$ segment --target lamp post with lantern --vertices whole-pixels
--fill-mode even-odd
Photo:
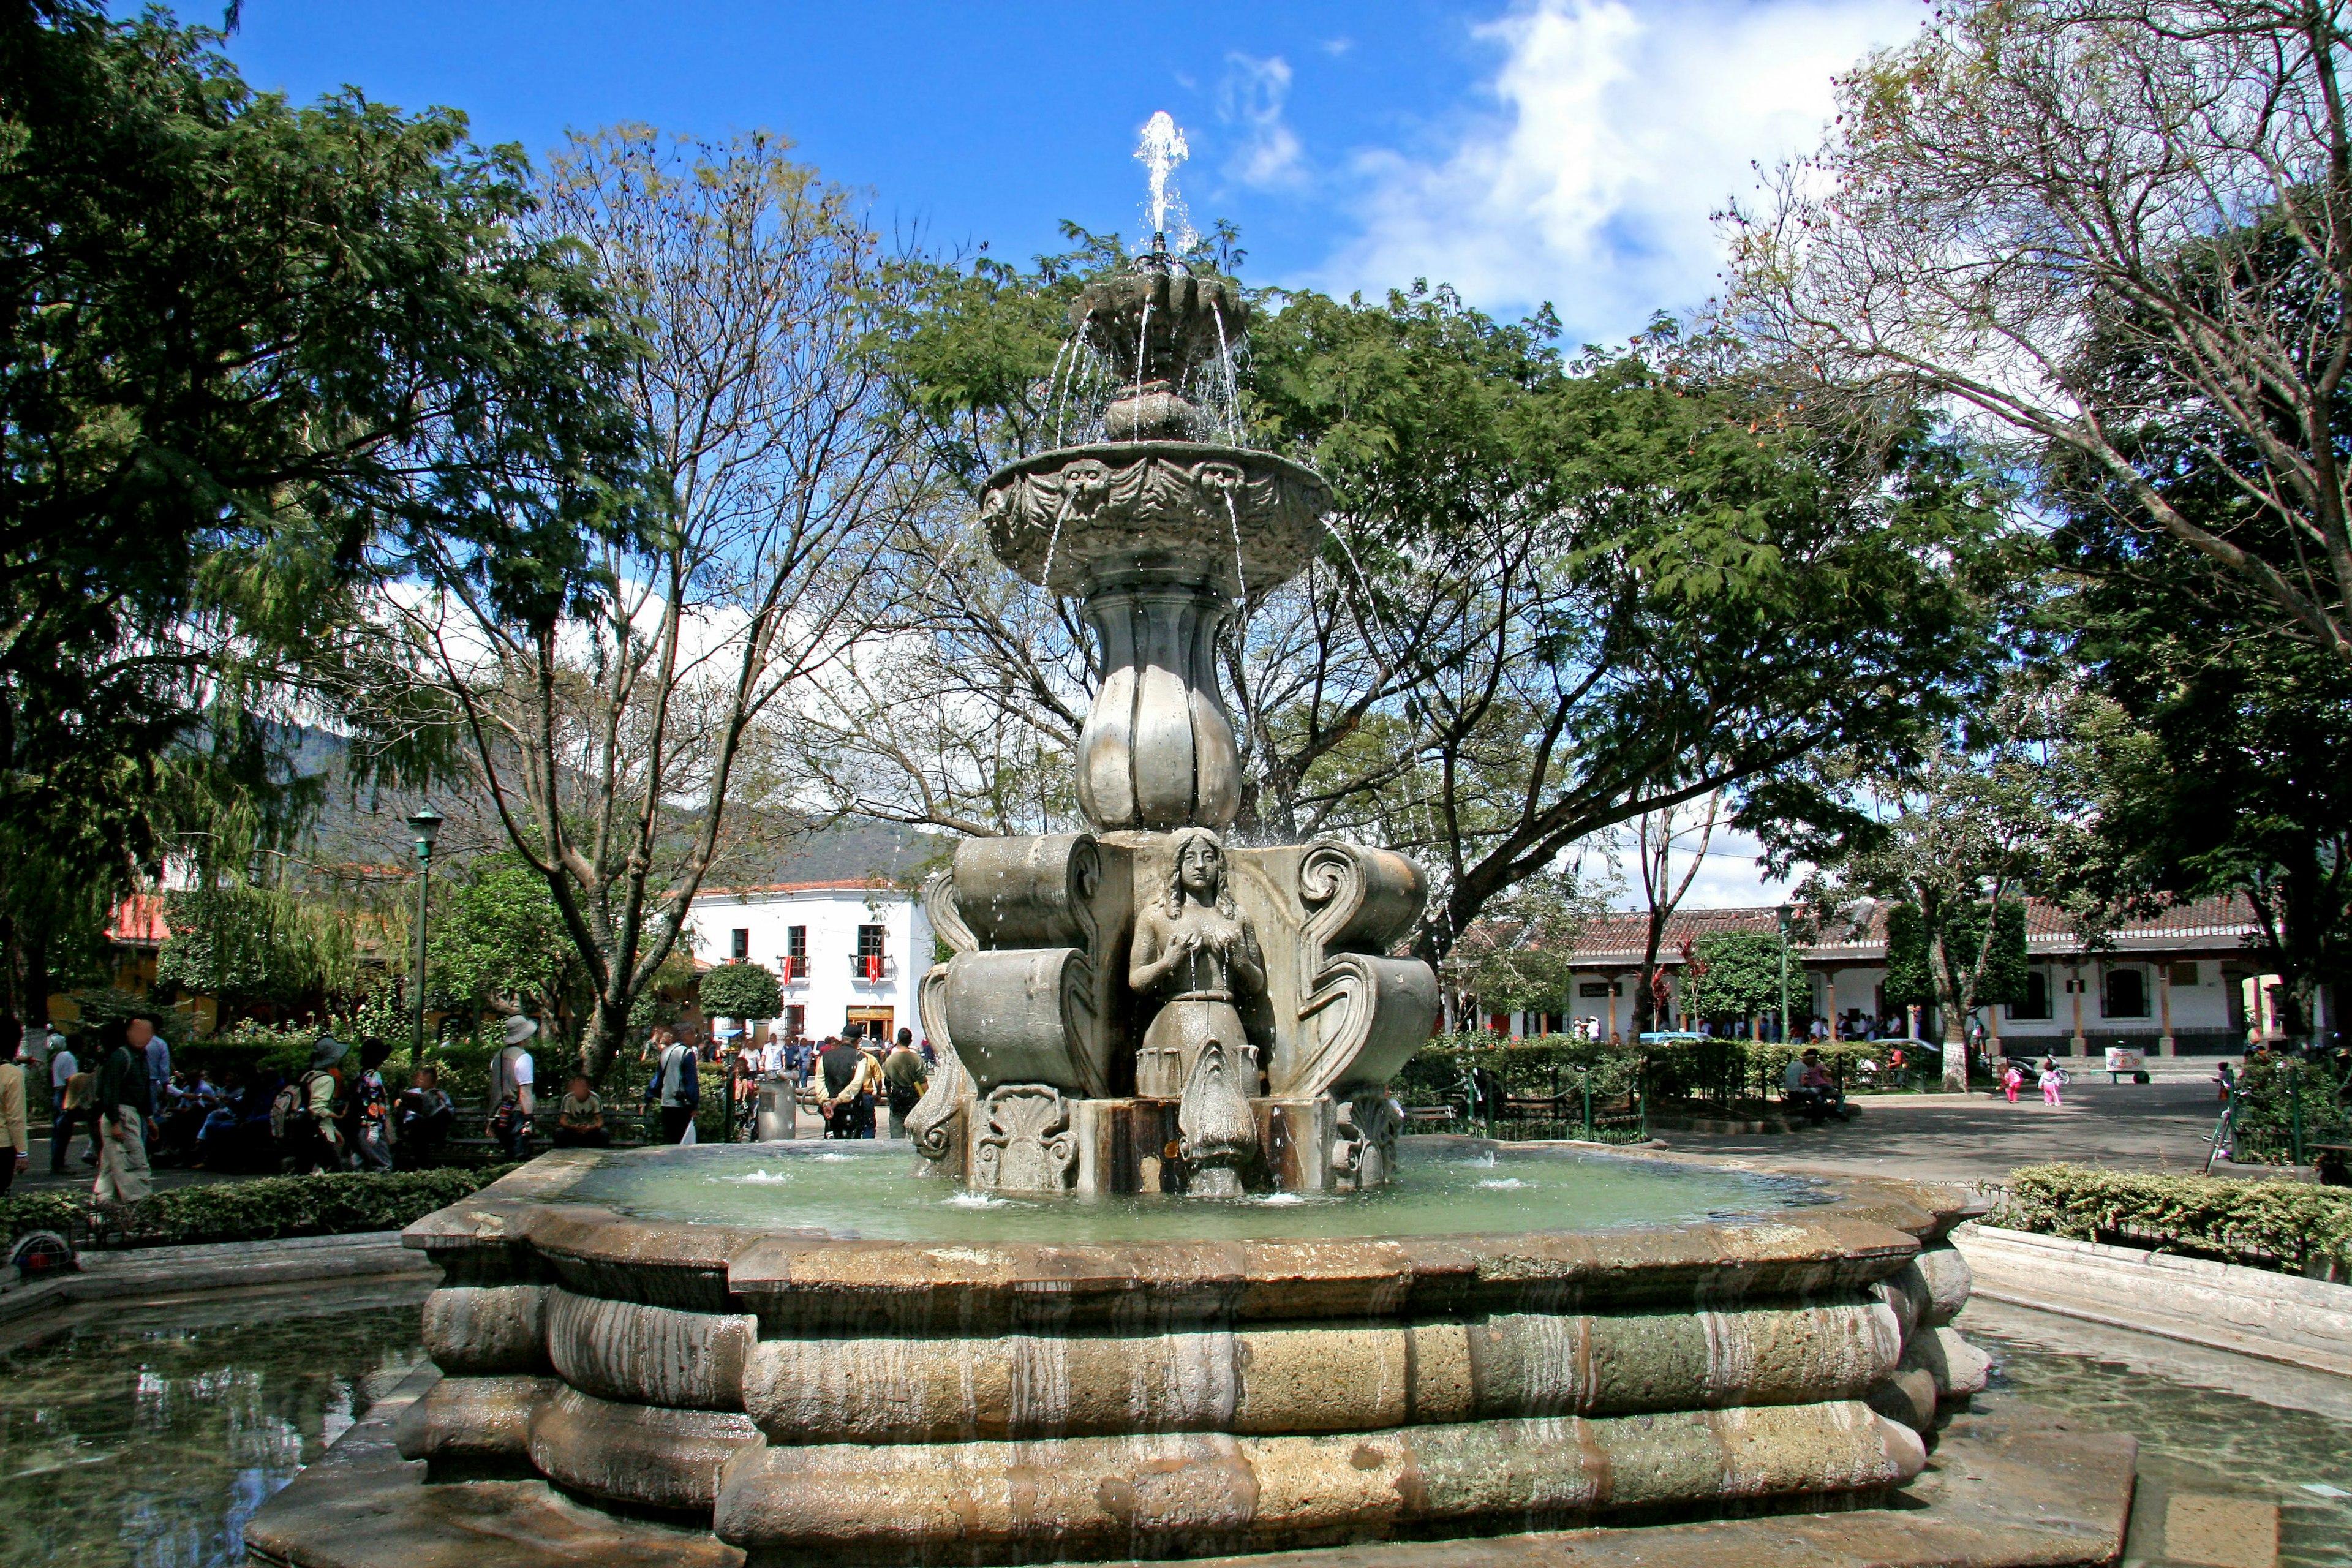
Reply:
[[[422,1064],[425,1052],[427,898],[431,854],[445,818],[425,805],[405,819],[414,836],[413,847],[419,864],[419,873],[414,990],[414,1038],[411,1059],[412,1069]]]

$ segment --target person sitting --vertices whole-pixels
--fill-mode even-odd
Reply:
[[[1818,1050],[1809,1047],[1789,1064],[1784,1074],[1784,1101],[1802,1112],[1811,1125],[1821,1125],[1829,1115],[1835,1114],[1844,1121],[1849,1116],[1841,1089],[1822,1068]]]
[[[601,1100],[583,1074],[573,1074],[568,1081],[567,1091],[559,1103],[557,1122],[551,1141],[555,1148],[605,1148],[611,1145],[610,1132],[605,1129]]]
[[[414,1071],[411,1087],[402,1092],[398,1105],[394,1152],[407,1169],[423,1168],[437,1158],[454,1126],[454,1107],[449,1096],[438,1087],[436,1068],[426,1065]]]

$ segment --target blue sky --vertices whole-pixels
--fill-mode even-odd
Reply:
[[[1423,277],[1454,282],[1477,305],[1510,313],[1550,299],[1580,338],[1607,342],[1637,329],[1654,309],[1691,309],[1708,295],[1717,262],[1708,214],[1753,183],[1748,160],[1775,161],[1812,143],[1828,111],[1830,73],[1918,26],[1920,0],[1496,0],[1469,5],[1409,0],[1250,5],[1195,0],[1180,6],[675,0],[660,5],[504,0],[248,0],[229,51],[254,83],[308,100],[348,82],[404,109],[444,103],[467,111],[481,140],[520,142],[537,156],[570,130],[629,120],[706,136],[760,126],[786,133],[829,178],[870,192],[875,222],[946,249],[979,244],[1019,258],[1055,246],[1060,219],[1136,232],[1144,182],[1131,153],[1141,122],[1164,108],[1185,128],[1193,157],[1179,176],[1196,221],[1226,216],[1242,226],[1251,280],[1374,291]],[[189,20],[216,20],[216,5],[181,5]]]
[[[1508,315],[1550,300],[1578,342],[1622,340],[1656,310],[1696,308],[1713,289],[1718,249],[1708,215],[1753,185],[1750,160],[1769,163],[1813,146],[1831,110],[1831,75],[1919,26],[1921,0],[1360,0],[1354,4],[1110,5],[674,0],[665,5],[504,0],[247,0],[229,51],[254,83],[307,100],[347,83],[404,109],[443,103],[467,111],[481,141],[519,141],[537,157],[567,132],[628,120],[708,137],[756,127],[785,132],[828,178],[869,192],[874,222],[940,249],[977,246],[1019,259],[1056,246],[1060,219],[1139,234],[1145,178],[1131,152],[1153,110],[1173,113],[1192,152],[1179,179],[1196,222],[1229,217],[1242,227],[1250,281],[1373,292],[1423,278],[1454,283],[1474,304]],[[1759,880],[1752,841],[1720,833],[1690,895],[1693,907],[1775,901],[1782,889]],[[181,5],[189,20],[216,21],[217,5]]]

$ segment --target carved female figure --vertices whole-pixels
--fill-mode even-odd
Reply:
[[[1237,999],[1262,992],[1265,982],[1263,957],[1250,924],[1234,905],[1220,839],[1207,828],[1191,827],[1174,834],[1172,870],[1164,895],[1139,910],[1130,957],[1129,984],[1138,992],[1165,998],[1138,1047],[1136,1094],[1149,1098],[1180,1098],[1199,1049],[1211,1037],[1223,1042],[1228,1050],[1248,1055]]]

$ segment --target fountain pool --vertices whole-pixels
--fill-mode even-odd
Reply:
[[[1559,1226],[1569,1216],[1580,1231],[1752,1218],[1832,1201],[1818,1184],[1794,1177],[1639,1161],[1568,1149],[1424,1138],[1406,1143],[1397,1183],[1362,1194],[1270,1193],[1220,1200],[1181,1199],[1161,1194],[1026,1195],[972,1192],[911,1176],[906,1142],[855,1142],[698,1146],[647,1152],[599,1163],[569,1187],[565,1197],[640,1220],[813,1229],[846,1239],[921,1242],[1118,1243],[1181,1236],[1201,1241],[1304,1240],[1483,1232],[1522,1233]]]

